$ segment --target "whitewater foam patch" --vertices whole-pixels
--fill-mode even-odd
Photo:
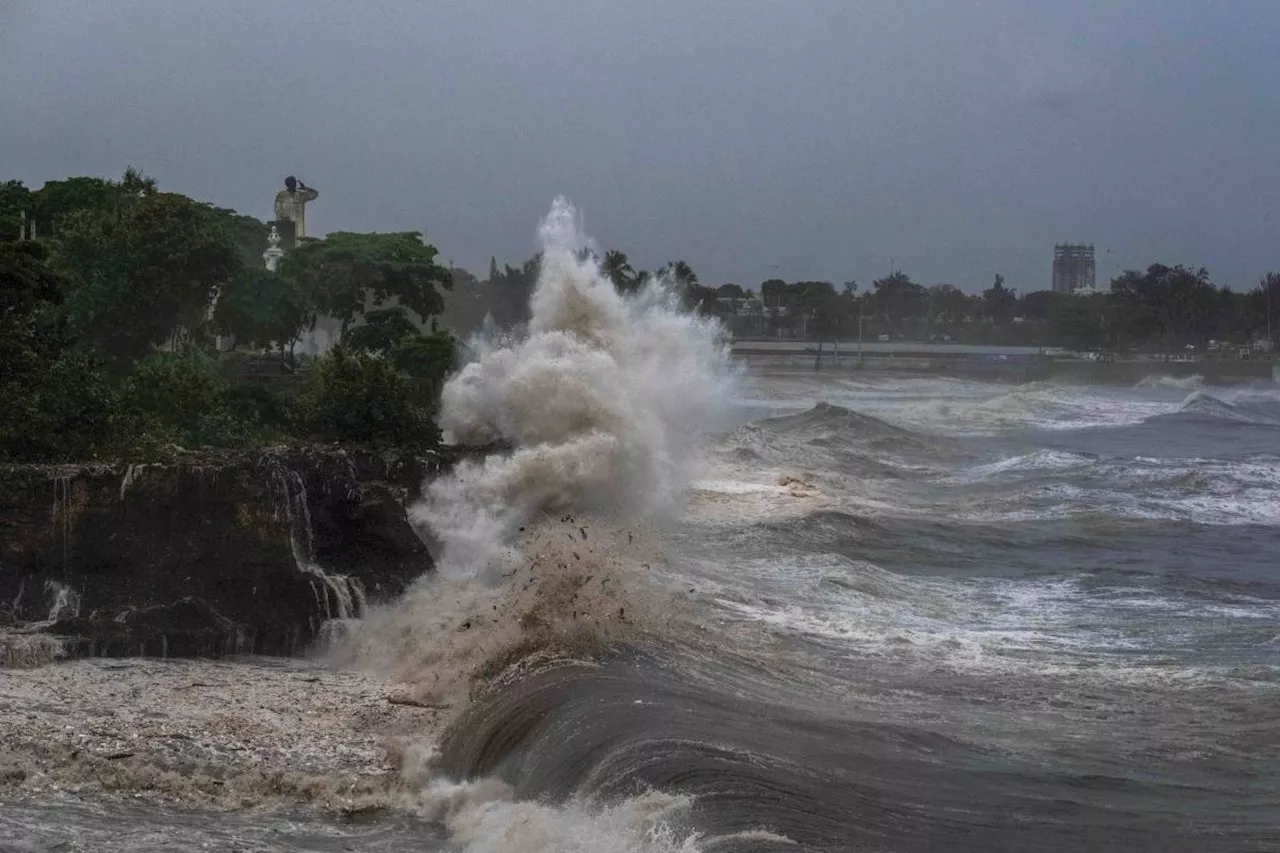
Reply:
[[[959,519],[984,522],[1034,521],[1103,515],[1113,518],[1178,521],[1210,525],[1280,525],[1280,459],[1221,460],[1138,457],[1125,461],[1097,461],[1081,455],[1044,451],[967,470],[958,481],[1011,480],[1010,487],[980,507],[959,513]],[[1017,479],[1026,478],[1020,488]]]
[[[592,259],[579,250],[588,243],[578,227],[576,211],[564,198],[557,198],[540,231],[544,249],[526,336],[477,344],[476,359],[446,384],[442,396],[441,425],[456,441],[475,444],[505,441],[513,451],[460,465],[454,475],[434,482],[414,516],[443,544],[442,573],[465,577],[481,575],[522,523],[537,513],[583,508],[617,517],[646,518],[674,513],[684,495],[694,454],[707,430],[719,421],[730,397],[731,371],[720,325],[681,310],[673,285],[657,280],[633,296],[621,296]]]
[[[1178,377],[1163,375],[1153,375],[1145,377],[1137,382],[1134,387],[1140,389],[1166,389],[1191,390],[1205,387],[1203,375],[1195,374],[1195,375]]]
[[[1026,674],[1051,672],[1124,682],[1172,678],[1193,680],[1220,674],[1224,667],[1204,661],[1206,648],[1225,649],[1256,641],[1260,629],[1280,614],[1277,602],[1241,596],[1203,598],[1137,585],[1096,585],[1088,577],[1014,580],[925,578],[897,575],[865,562],[813,555],[779,566],[776,560],[736,564],[734,582],[722,577],[713,602],[728,618],[759,626],[774,634],[802,638],[823,648],[823,654],[961,672]],[[1233,652],[1225,670],[1238,665]],[[1240,622],[1223,621],[1227,614]]]
[[[442,711],[439,727],[399,744],[403,775],[446,824],[461,849],[479,851],[594,850],[650,851],[693,850],[694,835],[672,830],[666,813],[680,804],[657,793],[610,803],[570,802],[562,806],[517,801],[496,780],[449,781],[439,777],[427,756],[473,700],[559,666],[593,666],[619,645],[663,634],[681,612],[661,578],[663,557],[657,528],[683,506],[703,435],[721,424],[734,380],[721,326],[683,310],[674,285],[656,280],[634,295],[621,296],[583,248],[589,246],[572,205],[559,197],[539,230],[544,250],[526,331],[474,341],[472,360],[443,388],[440,422],[453,441],[508,448],[458,465],[450,475],[431,482],[409,516],[439,547],[437,576],[420,579],[395,605],[374,609],[332,654],[338,663],[376,668],[406,685],[406,701]]]
[[[468,783],[434,782],[422,793],[420,810],[431,819],[443,822],[454,841],[467,853],[596,853],[697,853],[699,834],[678,827],[688,819],[692,799],[650,792],[607,805],[576,799],[560,806],[514,799],[506,787],[488,780]]]

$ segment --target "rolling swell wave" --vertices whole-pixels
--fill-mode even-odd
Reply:
[[[729,666],[711,677],[679,658],[631,652],[601,667],[556,670],[540,674],[472,708],[445,744],[444,766],[457,775],[497,774],[509,779],[519,797],[557,802],[586,795],[608,802],[644,789],[674,792],[687,798],[688,812],[675,825],[677,833],[698,831],[699,850],[973,850],[1156,849],[1185,837],[1177,803],[1196,789],[1187,780],[1133,775],[1119,761],[1110,769],[1081,774],[1064,761],[1062,769],[1047,773],[1034,750],[989,741],[911,712],[908,697],[890,698],[879,720],[826,711],[796,695],[767,698],[750,694],[751,670]],[[1265,833],[1265,816],[1247,817],[1231,828],[1206,820],[1196,838],[1196,850],[1238,850],[1242,833]],[[1024,714],[1046,727],[1060,710],[1051,709],[1052,682],[1045,680],[1046,700],[1024,701]],[[827,684],[828,702],[848,688]],[[964,706],[966,688],[957,687],[952,703]],[[1106,713],[1101,709],[1081,708],[1077,714]],[[1064,740],[1080,725],[1068,725]]]
[[[398,750],[413,806],[446,827],[452,847],[475,851],[882,850],[1237,849],[1266,835],[1278,815],[1260,792],[1276,771],[1247,763],[1268,749],[1267,706],[1256,699],[1278,684],[1271,657],[1276,599],[1202,577],[1190,584],[1178,575],[1187,554],[1238,545],[1246,560],[1257,524],[1230,531],[1090,508],[1084,486],[1103,477],[1127,495],[1140,493],[1145,462],[1123,452],[946,438],[832,404],[747,425],[720,437],[702,497],[724,510],[710,517],[678,510],[700,464],[693,449],[716,426],[727,375],[715,328],[682,314],[663,287],[623,300],[582,256],[571,209],[558,203],[542,230],[547,249],[527,337],[479,344],[477,358],[445,390],[443,421],[456,439],[511,446],[432,485],[415,518],[444,545],[440,577],[424,580],[398,605],[371,614],[350,641],[349,658],[394,674],[416,700],[441,709],[441,728],[408,734]],[[1122,423],[1152,432],[1141,420],[1170,402],[1033,386],[969,406],[972,422],[1023,431],[1046,412],[1056,435]],[[1075,487],[1044,499],[1087,511],[1062,518],[966,517],[986,508],[1012,509],[1046,485]],[[1201,494],[1205,484],[1159,463],[1157,488]],[[1263,591],[1275,580],[1244,575]],[[1164,549],[1167,567],[1144,553]]]
[[[965,454],[953,440],[917,432],[876,417],[824,402],[820,402],[807,411],[755,421],[742,426],[720,439],[713,448],[713,452],[752,464],[763,463],[783,469],[801,467],[810,470],[826,465],[835,467],[845,476],[897,478],[905,471],[916,471]]]
[[[1179,408],[1177,415],[1188,415],[1209,418],[1217,418],[1254,425],[1280,426],[1280,400],[1268,395],[1255,394],[1239,396],[1234,402],[1222,399],[1206,392],[1197,390],[1188,395]]]

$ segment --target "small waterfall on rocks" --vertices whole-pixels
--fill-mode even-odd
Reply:
[[[328,572],[314,560],[313,531],[305,482],[300,472],[276,465],[271,472],[272,480],[279,489],[281,497],[280,504],[289,527],[290,542],[295,563],[299,571],[312,577],[312,586],[321,618],[325,620],[346,620],[362,617],[367,605],[365,592],[360,582],[345,575]]]
[[[52,519],[57,528],[59,538],[61,542],[62,560],[62,566],[64,577],[67,570],[70,543],[71,517],[72,476],[62,475],[54,479],[54,501],[52,509]]]

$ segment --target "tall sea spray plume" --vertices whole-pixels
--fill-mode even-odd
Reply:
[[[425,728],[389,736],[388,750],[413,794],[413,806],[444,822],[466,850],[499,850],[519,836],[519,849],[693,850],[691,839],[670,833],[665,814],[651,815],[646,794],[619,804],[579,803],[559,808],[520,803],[486,794],[498,780],[450,781],[436,762],[454,740],[465,741],[470,697],[560,661],[579,661],[609,641],[655,630],[676,617],[665,593],[654,594],[647,569],[662,557],[650,524],[676,513],[682,505],[701,439],[727,410],[732,376],[720,324],[684,311],[669,282],[655,281],[634,294],[620,295],[588,252],[575,209],[559,197],[539,229],[544,253],[526,330],[473,341],[473,359],[443,388],[440,423],[452,441],[509,448],[457,466],[451,475],[434,481],[410,516],[439,544],[437,575],[421,579],[396,603],[372,609],[332,652],[337,662],[381,670],[418,703],[442,712]],[[537,844],[525,836],[536,825]]]
[[[620,295],[589,253],[573,206],[558,197],[540,228],[543,256],[527,328],[511,336],[482,338],[473,343],[473,360],[446,384],[442,394],[441,425],[454,441],[508,448],[458,465],[451,475],[432,482],[410,517],[436,542],[438,573],[421,579],[395,604],[371,610],[334,654],[339,662],[376,668],[407,684],[419,700],[449,706],[453,717],[480,676],[533,657],[590,650],[609,638],[672,619],[672,608],[650,594],[648,567],[662,560],[653,529],[681,508],[701,440],[727,410],[732,377],[721,325],[685,311],[669,282],[655,281],[633,294]]]
[[[490,571],[522,525],[539,512],[587,511],[616,518],[650,518],[674,511],[685,493],[692,458],[704,433],[715,424],[727,398],[728,359],[718,323],[682,311],[674,288],[659,279],[633,295],[621,296],[588,253],[574,207],[560,196],[539,229],[544,252],[526,334],[516,339],[477,342],[475,359],[445,386],[442,396],[442,427],[455,441],[471,444],[505,442],[512,450],[458,466],[453,475],[435,482],[413,516],[442,543],[441,573],[450,577],[479,577]]]

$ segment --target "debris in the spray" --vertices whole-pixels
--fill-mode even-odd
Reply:
[[[436,702],[426,701],[402,694],[389,694],[386,698],[387,702],[393,705],[407,706],[427,709],[440,710],[444,710],[452,707],[450,703]]]

